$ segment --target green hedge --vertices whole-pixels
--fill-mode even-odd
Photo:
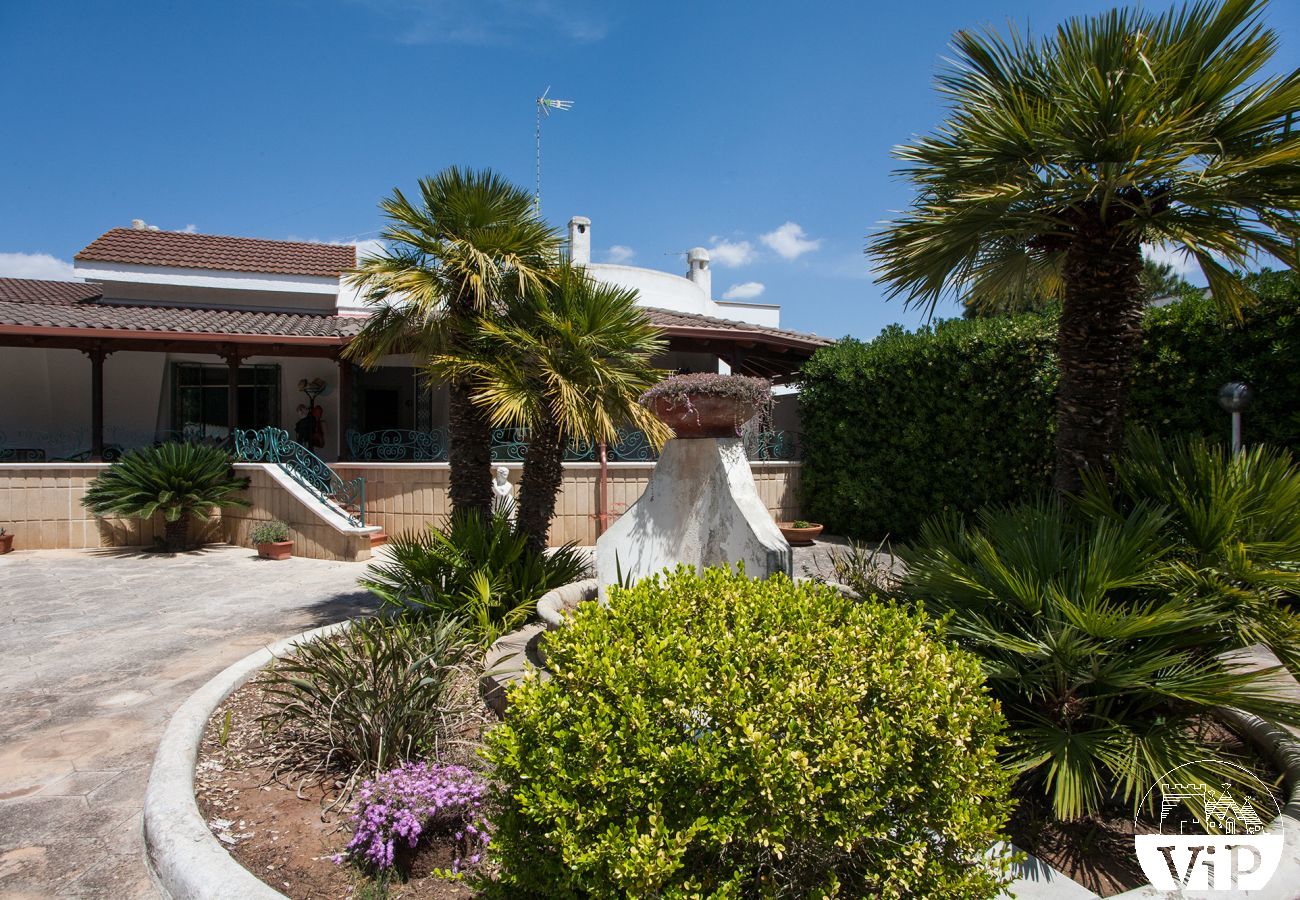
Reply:
[[[894,326],[869,343],[847,339],[818,352],[805,367],[801,400],[804,438],[803,515],[826,525],[829,532],[871,539],[909,539],[927,517],[942,510],[970,511],[990,503],[1015,501],[1048,487],[1052,468],[1053,410],[1057,376],[1054,317],[1032,314],[940,322],[912,333]],[[1290,273],[1266,273],[1250,277],[1261,299],[1238,323],[1228,322],[1209,299],[1191,298],[1146,313],[1145,339],[1134,380],[1130,417],[1164,435],[1227,436],[1228,420],[1215,401],[1216,390],[1228,380],[1243,379],[1253,386],[1257,398],[1245,415],[1245,440],[1300,447],[1300,279]]]

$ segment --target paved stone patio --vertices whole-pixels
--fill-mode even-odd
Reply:
[[[365,565],[300,559],[276,563],[258,560],[249,549],[222,547],[176,556],[124,551],[28,551],[0,556],[0,897],[157,898],[145,864],[140,810],[154,751],[166,721],[186,697],[221,669],[273,640],[349,617],[372,604],[369,595],[354,586]]]

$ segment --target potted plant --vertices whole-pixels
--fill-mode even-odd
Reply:
[[[250,534],[250,540],[256,547],[259,557],[274,560],[284,560],[292,557],[293,546],[288,525],[280,521],[274,520],[256,524]]]
[[[14,536],[12,533],[8,533],[5,528],[0,527],[0,555],[8,553],[12,551],[13,540]]]
[[[641,395],[639,402],[673,430],[678,438],[701,438],[740,437],[742,426],[771,401],[771,383],[765,379],[743,376],[703,373],[675,376],[664,380]]]
[[[813,544],[815,540],[821,533],[823,529],[823,525],[800,519],[790,522],[777,522],[778,526],[788,543],[794,546],[805,546]]]

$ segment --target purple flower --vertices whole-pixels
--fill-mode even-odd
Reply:
[[[393,867],[395,846],[399,840],[414,849],[422,837],[434,831],[452,834],[457,844],[452,870],[460,872],[478,865],[489,840],[489,827],[480,807],[487,788],[482,779],[463,766],[439,766],[421,762],[406,764],[364,782],[358,792],[358,806],[352,818],[354,834],[345,851],[336,861],[346,859],[384,869]]]

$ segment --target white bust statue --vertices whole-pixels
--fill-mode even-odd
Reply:
[[[507,467],[499,466],[495,469],[493,485],[493,512],[499,512],[513,509],[514,499],[513,488],[508,479],[509,472]]]

